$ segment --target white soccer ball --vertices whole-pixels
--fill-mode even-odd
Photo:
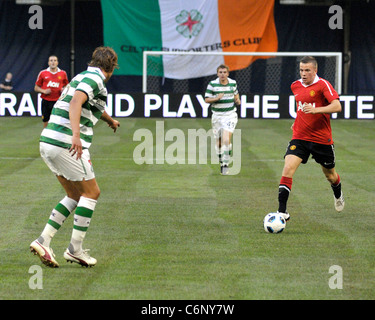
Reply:
[[[271,233],[280,233],[285,229],[286,223],[285,219],[279,214],[277,213],[270,213],[265,216],[265,217],[263,221],[264,229],[266,232]]]

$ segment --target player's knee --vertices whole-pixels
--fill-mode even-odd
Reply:
[[[333,173],[325,173],[326,178],[330,184],[331,184],[335,183],[337,179],[337,175]]]
[[[295,166],[293,166],[289,164],[285,164],[282,172],[282,176],[292,178],[294,174],[294,173],[296,170]]]
[[[95,187],[97,188],[94,188],[90,190],[83,193],[82,194],[83,197],[89,198],[95,200],[97,200],[99,197],[101,192],[99,188],[100,187]]]
[[[333,169],[327,169],[323,168],[323,171],[326,178],[328,182],[332,184],[336,182],[338,178],[338,176],[335,170]]]
[[[222,141],[222,145],[223,145],[227,147],[231,146],[230,145],[231,141],[230,137],[223,137]]]
[[[94,190],[93,199],[97,200],[99,197],[101,192],[99,188],[99,187],[95,189],[97,190]]]

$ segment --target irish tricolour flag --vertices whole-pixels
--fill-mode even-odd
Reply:
[[[273,12],[274,6],[274,0],[109,0],[101,0],[104,24],[104,44],[115,49],[119,56],[120,69],[115,73],[125,75],[142,75],[142,65],[143,51],[196,52],[276,52],[278,44]],[[182,79],[193,78],[215,74],[217,66],[223,63],[227,64],[231,70],[246,68],[254,59],[253,57],[235,56],[207,56],[203,57],[189,56],[182,57],[170,56],[164,56],[153,60],[158,74],[167,78]]]

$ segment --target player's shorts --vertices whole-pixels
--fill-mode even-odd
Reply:
[[[335,167],[335,154],[334,145],[328,145],[320,144],[308,141],[300,140],[296,139],[290,141],[286,150],[284,157],[291,154],[296,156],[302,159],[303,164],[307,163],[310,155],[312,155],[312,157],[316,162],[320,164],[327,169],[331,169]]]
[[[72,156],[68,149],[63,148],[52,145],[44,142],[40,142],[40,153],[42,158],[47,165],[54,174],[58,176],[62,176],[68,180],[75,181],[90,180],[96,177],[93,168],[90,158],[90,154],[88,149],[83,149],[83,151],[81,159],[76,160],[76,155]]]
[[[50,101],[43,99],[42,100],[41,108],[42,110],[42,121],[44,122],[48,122],[50,118],[52,110],[53,107],[56,102],[57,101]]]
[[[238,116],[236,112],[234,111],[229,114],[227,114],[227,113],[223,115],[217,113],[213,113],[211,121],[212,125],[213,133],[216,139],[220,138],[222,135],[223,130],[233,133],[237,124],[238,120]]]

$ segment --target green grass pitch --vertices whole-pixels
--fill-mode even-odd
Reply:
[[[347,206],[341,214],[334,210],[332,191],[319,166],[312,159],[295,173],[288,209],[292,217],[283,233],[274,235],[265,233],[262,225],[263,217],[268,213],[277,210],[278,185],[283,165],[283,156],[287,143],[291,137],[291,120],[240,120],[236,129],[241,129],[241,173],[233,176],[220,176],[218,165],[210,164],[134,164],[133,151],[140,142],[132,140],[135,129],[146,128],[155,133],[155,121],[163,119],[120,119],[121,126],[115,135],[102,121],[96,126],[91,155],[101,193],[84,245],[99,262],[94,268],[83,268],[76,264],[67,264],[62,255],[69,243],[73,222],[71,215],[51,242],[60,268],[50,269],[41,264],[40,260],[29,252],[29,244],[40,235],[52,209],[64,196],[63,190],[40,157],[38,141],[42,126],[39,118],[0,118],[0,257],[0,299],[99,299],[154,300],[227,299],[232,300],[273,299],[375,299],[375,221],[374,217],[375,197],[375,172],[374,121],[340,120],[332,121],[337,160],[336,168],[341,177]],[[165,131],[177,127],[186,133],[188,129],[210,129],[210,119],[164,119]],[[28,285],[33,273],[28,271],[34,265],[42,267],[42,289],[33,289]],[[328,272],[333,265],[342,269],[342,289],[330,289],[330,278],[338,274]]]

